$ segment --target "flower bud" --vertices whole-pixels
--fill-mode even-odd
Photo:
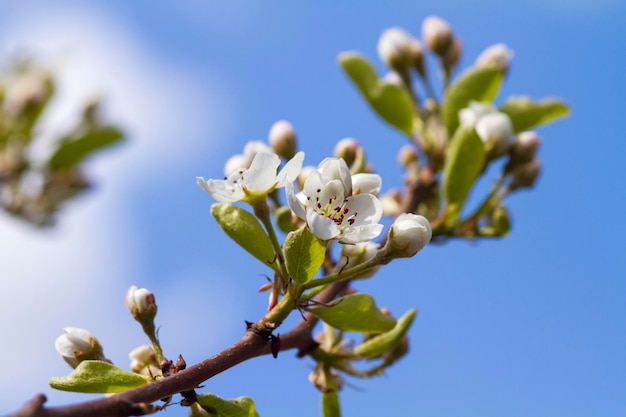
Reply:
[[[285,120],[280,120],[272,125],[269,134],[269,141],[275,153],[286,160],[290,160],[297,152],[296,134],[291,123]]]
[[[414,146],[406,144],[407,145],[403,145],[398,153],[398,163],[403,167],[408,170],[413,169],[417,170],[419,161],[419,159]]]
[[[540,173],[541,169],[541,163],[536,159],[524,164],[515,166],[511,171],[512,179],[511,183],[509,187],[512,191],[520,188],[528,188],[533,186]]]
[[[397,190],[392,190],[387,193],[381,197],[381,201],[383,209],[383,214],[389,216],[395,216],[399,213],[400,209],[400,205],[402,198],[401,193]]]
[[[396,218],[390,229],[385,249],[396,257],[412,257],[424,247],[431,239],[432,235],[432,231],[430,223],[424,216],[408,213],[403,213]]]
[[[487,48],[480,54],[476,61],[475,67],[494,68],[499,69],[505,72],[509,70],[510,63],[514,55],[513,51],[507,47],[504,43],[498,43]]]
[[[71,327],[67,327],[62,330],[66,333],[58,337],[55,342],[55,347],[58,353],[60,353],[65,361],[73,368],[77,367],[79,363],[85,360],[97,360],[111,362],[103,355],[103,348],[95,337],[89,331],[79,328]]]
[[[488,114],[497,112],[497,109],[490,103],[486,103],[471,101],[468,107],[461,109],[458,114],[460,123],[461,125],[470,126],[475,126],[478,120],[482,117]]]
[[[424,78],[426,77],[426,69],[424,61],[424,53],[422,44],[417,39],[412,37],[409,43],[409,49],[411,57],[411,62],[414,69]]]
[[[391,68],[400,73],[406,74],[412,65],[412,57],[410,44],[411,40],[411,36],[401,28],[395,27],[384,30],[379,40],[377,47],[380,59],[384,62]]]
[[[495,159],[505,154],[509,149],[511,145],[511,137],[513,134],[513,128],[512,123],[508,115],[498,112],[494,112],[481,117],[476,123],[475,128],[478,135],[485,144],[489,159]]]
[[[509,165],[513,166],[530,162],[535,158],[540,142],[538,135],[533,131],[526,131],[517,135],[510,149],[510,160]]]
[[[361,173],[352,175],[352,195],[365,194],[371,194],[378,197],[380,190],[382,186],[382,180],[380,175],[371,173]]]
[[[263,152],[272,153],[272,150],[264,143],[260,141],[248,141],[244,148],[243,154],[237,154],[228,159],[224,167],[224,173],[225,177],[229,177],[233,173],[241,169],[248,169],[257,153]]]
[[[436,16],[429,16],[423,21],[422,28],[422,37],[427,46],[434,52],[441,57],[445,55],[453,44],[454,38],[452,30],[449,24],[444,20]]]
[[[300,189],[300,190],[304,189],[304,185],[309,176],[312,172],[317,171],[317,168],[312,166],[304,166],[300,172],[300,173],[297,178],[297,182]]]
[[[131,361],[130,367],[131,371],[140,374],[154,377],[162,374],[159,362],[153,348],[148,345],[142,345],[130,352],[129,357]]]
[[[451,73],[457,64],[460,58],[462,51],[462,44],[458,38],[454,38],[452,43],[444,55],[442,55],[441,60],[444,69],[447,73]]]
[[[337,143],[334,149],[334,154],[336,158],[342,158],[346,163],[349,167],[353,165],[358,155],[359,151],[363,152],[362,148],[356,140],[352,138],[344,138]]]
[[[32,70],[18,76],[10,82],[6,90],[3,104],[7,112],[15,116],[30,106],[35,106],[41,103],[49,97],[52,92],[51,81],[46,75],[36,70]]]
[[[378,244],[370,241],[368,242],[360,243],[352,245],[342,245],[341,255],[347,259],[347,261],[344,270],[348,269],[363,263],[373,258],[379,250]],[[367,278],[372,276],[377,271],[379,267],[375,267],[353,278]]]
[[[135,319],[143,325],[148,323],[151,324],[157,312],[157,307],[154,294],[145,288],[138,289],[138,286],[131,286],[127,292],[125,301],[127,307]]]

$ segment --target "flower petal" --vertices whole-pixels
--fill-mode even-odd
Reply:
[[[244,172],[242,174],[244,181],[244,186],[249,190],[253,192],[262,192],[267,191],[274,187],[276,183],[276,173],[280,163],[280,158],[276,155],[272,153],[261,152],[256,155],[248,169]]]
[[[354,218],[354,222],[351,226],[355,227],[372,223],[378,223],[382,216],[382,204],[378,198],[370,194],[359,194],[359,195],[348,197],[345,205],[349,210],[349,214],[359,213]]]
[[[294,213],[301,219],[306,219],[306,213],[304,208],[301,202],[294,193],[294,187],[291,182],[287,182],[285,185],[286,194],[289,206]]]
[[[360,173],[352,176],[352,180],[353,192],[354,195],[361,194],[372,194],[378,196],[379,193],[382,186],[382,180],[379,174],[365,173]]]
[[[220,202],[227,203],[238,201],[244,197],[244,193],[241,187],[234,187],[228,180],[205,180],[201,177],[197,177],[197,182],[200,187],[215,199]]]
[[[336,224],[329,218],[321,215],[316,212],[313,208],[309,207],[306,213],[306,220],[309,227],[314,234],[319,238],[323,240],[329,240],[334,238],[338,236],[340,232]]]
[[[295,156],[288,161],[282,169],[277,176],[278,185],[276,186],[279,188],[284,186],[286,182],[290,182],[296,180],[302,168],[304,157],[304,152],[298,152]]]
[[[335,179],[341,181],[346,191],[345,195],[352,195],[352,180],[349,168],[344,160],[340,158],[325,158],[318,166],[318,170],[321,174],[323,179],[327,181]]]
[[[383,229],[383,224],[374,223],[365,225],[349,227],[345,229],[340,241],[344,243],[349,243],[351,244],[365,242],[369,241],[379,236]]]

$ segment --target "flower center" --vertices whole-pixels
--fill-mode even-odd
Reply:
[[[347,205],[348,200],[344,199],[339,204],[336,194],[324,201],[320,201],[320,197],[321,189],[317,189],[314,203],[313,204],[314,210],[321,215],[329,218],[335,222],[339,227],[347,225],[350,226],[355,222],[355,218],[358,214],[357,212],[351,213]],[[312,197],[307,197],[308,201],[312,203]]]

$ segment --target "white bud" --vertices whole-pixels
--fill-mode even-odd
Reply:
[[[390,67],[399,72],[404,73],[411,67],[412,63],[411,46],[410,47],[411,37],[406,31],[398,27],[394,27],[385,30],[380,37],[377,47],[380,59]]]
[[[62,328],[65,333],[57,338],[55,342],[55,349],[72,368],[76,368],[82,360],[97,360],[108,361],[104,356],[102,347],[96,338],[88,331],[80,328],[71,327]]]
[[[477,67],[494,68],[507,72],[514,54],[513,51],[507,47],[504,43],[498,43],[487,48],[481,53],[477,59],[475,64]]]
[[[509,149],[511,145],[511,138],[513,134],[513,127],[509,116],[503,113],[498,112],[491,113],[481,117],[476,123],[475,129],[478,135],[486,145],[492,160],[505,154]]]
[[[396,218],[391,227],[388,236],[388,240],[386,245],[387,251],[392,253],[396,257],[412,257],[424,247],[431,240],[432,234],[432,229],[429,221],[424,216],[407,213],[403,213]]]
[[[371,194],[378,197],[380,190],[382,186],[382,179],[380,175],[372,173],[361,173],[352,175],[352,195],[365,194]]]
[[[354,162],[361,147],[355,139],[351,138],[344,138],[339,141],[336,145],[334,149],[334,154],[336,158],[341,158],[345,161],[348,166],[352,166]]]
[[[281,120],[274,123],[271,128],[269,134],[269,141],[275,153],[281,157],[288,160],[294,156],[297,150],[296,138],[296,134],[291,123],[285,120]]]
[[[444,20],[436,16],[429,16],[423,21],[422,28],[422,37],[427,46],[434,52],[440,56],[444,56],[452,45],[454,40],[453,32],[449,24]]]
[[[515,165],[530,162],[535,158],[540,142],[538,135],[533,131],[526,131],[517,135],[510,150],[510,164]]]
[[[471,101],[468,107],[461,109],[458,114],[460,123],[462,125],[471,126],[475,126],[476,122],[482,117],[488,114],[495,113],[498,111],[491,103],[484,103],[473,101]]]
[[[145,375],[153,376],[162,375],[156,354],[151,346],[147,345],[142,345],[130,352],[129,357],[131,361],[130,367],[131,371]]]
[[[143,324],[145,322],[152,322],[157,312],[157,307],[154,294],[145,288],[139,288],[136,286],[131,286],[127,292],[125,300],[127,307],[135,319]]]

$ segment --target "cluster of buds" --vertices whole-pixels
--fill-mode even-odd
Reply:
[[[500,157],[506,154],[512,146],[511,138],[513,137],[513,126],[510,117],[506,114],[498,111],[492,104],[488,103],[471,102],[469,106],[459,111],[459,120],[462,125],[474,127],[478,135],[485,145],[485,150],[487,154],[487,160],[492,160]]]

